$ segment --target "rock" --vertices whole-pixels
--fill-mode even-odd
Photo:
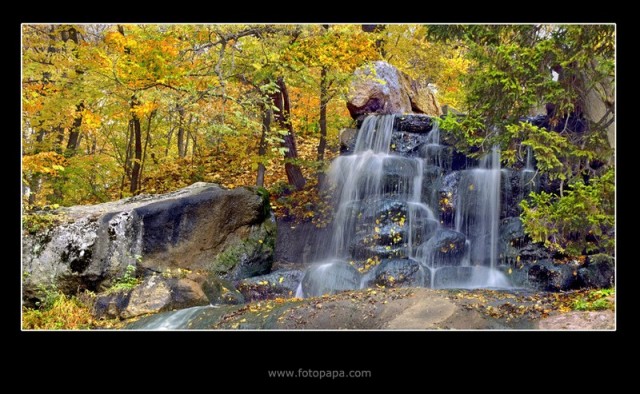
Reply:
[[[537,191],[540,177],[536,172],[523,170],[517,171],[509,169],[503,169],[501,172],[501,201],[500,205],[501,209],[501,217],[519,216],[522,211],[519,204],[522,200],[528,196],[530,192]]]
[[[425,144],[420,147],[421,157],[425,158],[424,159],[425,165],[428,165],[440,168],[446,171],[450,171],[452,164],[452,154],[453,150],[449,147],[444,145],[434,144]]]
[[[564,264],[555,264],[549,260],[544,260],[532,265],[528,271],[528,281],[531,286],[540,290],[551,291],[561,291],[579,288],[581,285],[578,275],[579,267],[575,264],[570,263]]]
[[[211,271],[222,278],[233,281],[268,273],[272,267],[275,244],[276,230],[275,218],[272,216],[269,220],[265,220],[260,226],[255,226],[245,239],[239,240],[232,244],[214,258],[212,264],[208,267]]]
[[[179,278],[171,278],[166,280],[171,290],[171,309],[180,309],[198,306],[207,305],[210,303],[200,284],[192,280],[185,278],[177,279]]]
[[[124,319],[151,313],[156,313],[161,311],[170,309],[172,299],[171,294],[171,289],[167,282],[157,275],[153,275],[145,279],[141,284],[131,291],[128,306],[119,314]]]
[[[391,65],[383,61],[376,61],[360,68],[355,71],[353,81],[348,96],[347,107],[351,115],[355,119],[361,115],[370,113],[385,114],[400,114],[421,113],[433,116],[438,116],[442,113],[433,93],[427,86],[420,85]]]
[[[129,302],[131,291],[118,291],[120,292],[102,294],[97,296],[92,309],[92,313],[97,319],[106,318],[112,319],[120,317],[120,313],[125,310]]]
[[[428,84],[422,84],[412,79],[406,74],[402,73],[402,80],[404,88],[407,92],[411,104],[411,108],[414,113],[431,115],[432,116],[439,116],[443,114],[442,109],[439,105],[436,99],[435,94]]]
[[[409,238],[408,234],[409,226],[413,227],[412,244],[417,246],[433,234],[438,225],[437,221],[431,212],[423,205],[412,205],[397,199],[386,197],[385,198],[368,200],[360,207],[361,211],[355,213],[355,237],[351,238],[350,251],[352,256],[356,259],[365,259],[376,256],[380,258],[407,258]]]
[[[202,288],[208,299],[212,305],[225,304],[237,305],[245,303],[244,296],[235,288],[231,282],[218,277],[214,274],[210,274],[209,278],[203,283]]]
[[[521,258],[519,258],[521,249],[528,244],[521,221],[519,217],[510,217],[503,219],[500,223],[499,230],[498,249],[501,262],[509,264],[515,264],[520,261]]]
[[[383,193],[387,195],[399,195],[404,196],[408,195],[412,192],[411,187],[414,178],[417,174],[418,170],[419,161],[411,158],[408,158],[392,156],[382,162],[382,181],[381,179]]]
[[[126,319],[146,314],[210,304],[207,297],[197,283],[188,279],[164,278],[156,273],[147,277],[138,285],[131,290],[122,290],[114,292],[105,292],[98,295],[93,306],[93,315],[98,318],[119,318]]]
[[[284,270],[273,272],[269,274],[246,279],[239,282],[236,287],[247,302],[259,300],[282,298],[292,298],[296,293],[297,288],[304,274],[301,270]]]
[[[538,261],[548,259],[550,258],[550,254],[548,250],[544,248],[543,244],[539,243],[526,243],[519,251],[519,255],[522,262],[532,262],[534,263]]]
[[[321,252],[325,249],[322,244],[326,238],[330,229],[316,227],[313,223],[309,222],[296,223],[292,221],[277,219],[277,234],[274,255],[274,266],[271,268],[275,269],[275,264],[299,266],[318,260],[317,252]]]
[[[420,264],[416,261],[409,259],[392,259],[390,260],[383,260],[376,269],[375,274],[375,284],[391,288],[392,287],[422,286],[422,279],[420,273]]]
[[[402,115],[400,116],[396,116],[394,120],[394,131],[401,131],[413,133],[419,133],[421,134],[430,132],[433,129],[434,123],[432,116],[422,115]]]
[[[339,132],[340,148],[340,154],[346,154],[350,153],[354,151],[357,137],[358,129],[350,128],[344,128]]]
[[[394,131],[391,136],[390,152],[400,155],[404,155],[408,157],[419,157],[420,153],[420,149],[427,141],[427,136],[424,134],[419,134],[402,131]]]
[[[337,260],[333,260],[311,266],[305,273],[302,280],[302,289],[305,297],[316,296],[320,296],[326,294],[334,294],[345,290],[356,289],[360,287],[360,274],[356,269],[346,262]]]
[[[425,243],[418,248],[418,256],[430,267],[434,264],[441,266],[457,266],[461,263],[467,250],[466,239],[465,235],[457,231],[441,228]]]
[[[461,267],[445,266],[439,268],[433,273],[434,277],[432,284],[434,288],[453,288],[458,287],[462,284],[470,283],[473,273],[473,267],[467,266]]]
[[[539,321],[538,328],[542,330],[615,330],[615,315],[613,311],[607,310],[608,311],[575,312],[577,311],[555,315]]]
[[[180,268],[201,271],[215,270],[224,276],[237,279],[268,272],[271,266],[275,239],[275,225],[268,212],[268,199],[263,198],[255,188],[223,189],[216,185],[201,182],[174,192],[155,196],[143,195],[104,204],[64,208],[57,211],[63,219],[61,224],[39,234],[23,234],[23,299],[28,302],[41,298],[39,287],[52,286],[69,295],[83,289],[98,291],[108,288],[116,277],[121,277],[128,265],[161,273],[168,268]]]
[[[521,263],[517,263],[512,265],[500,265],[496,268],[505,275],[510,283],[512,287],[519,288],[525,288],[529,287],[529,274],[528,276],[529,266]]]
[[[586,287],[603,288],[613,287],[615,280],[615,259],[611,256],[604,254],[597,254],[595,255],[589,256],[584,266],[579,269],[579,274]]]

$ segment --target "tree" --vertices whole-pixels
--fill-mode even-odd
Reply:
[[[285,149],[285,157],[290,160],[285,161],[285,168],[289,183],[294,186],[299,190],[303,188],[306,182],[299,165],[294,162],[298,157],[294,131],[290,117],[290,105],[288,92],[283,77],[278,77],[277,82],[278,90],[271,97],[276,110],[274,114],[274,118],[281,128],[286,129],[287,133],[284,136],[282,144]]]
[[[287,68],[293,69],[296,80],[302,85],[317,89],[319,98],[318,121],[319,140],[316,159],[319,164],[324,161],[327,142],[328,123],[327,116],[327,109],[331,100],[345,92],[353,72],[356,68],[378,57],[375,38],[365,33],[355,25],[316,25],[307,27],[299,36],[286,50],[282,59]],[[321,179],[323,172],[318,170],[317,175]]]
[[[559,189],[530,195],[530,201],[523,204],[523,221],[526,232],[536,241],[543,241],[557,250],[571,254],[600,250],[613,251],[608,243],[613,229],[613,211],[610,204],[614,194],[614,176],[612,124],[615,120],[613,109],[614,45],[614,25],[527,25],[507,26],[430,26],[430,36],[435,39],[463,44],[473,65],[465,79],[467,116],[463,118],[450,116],[440,126],[451,132],[458,149],[480,155],[495,145],[501,146],[503,161],[512,166],[524,165],[525,155],[523,147],[530,148],[537,162],[537,170],[552,179],[560,179]],[[546,114],[541,121],[526,120],[532,112],[540,112],[540,108],[546,108]],[[598,110],[594,110],[594,100],[602,104]],[[590,242],[596,238],[603,242]]]

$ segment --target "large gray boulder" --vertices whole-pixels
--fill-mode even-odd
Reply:
[[[354,119],[364,114],[372,113],[383,114],[424,114],[434,116],[440,116],[442,112],[433,92],[428,86],[419,83],[387,62],[377,61],[358,68],[355,72],[348,96],[347,108]]]
[[[224,189],[214,184],[200,182],[174,192],[156,196],[143,195],[113,202],[89,206],[77,206],[60,209],[57,216],[62,218],[61,224],[34,234],[23,233],[23,299],[28,303],[38,300],[43,289],[54,287],[69,295],[83,289],[102,291],[113,285],[115,279],[123,277],[128,265],[134,266],[139,277],[178,268],[206,275],[212,272],[225,277],[240,279],[269,272],[272,263],[276,228],[266,199],[254,188]]]

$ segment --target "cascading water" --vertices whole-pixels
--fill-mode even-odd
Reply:
[[[172,330],[189,328],[188,324],[192,321],[193,317],[204,311],[212,308],[212,306],[208,305],[204,306],[193,307],[165,313],[154,315],[140,323],[134,323],[130,329],[155,330]]]
[[[497,148],[481,160],[479,168],[461,171],[455,202],[455,223],[446,223],[432,188],[434,177],[442,178],[444,146],[440,144],[440,132],[436,125],[411,153],[402,155],[394,152],[394,115],[367,116],[359,130],[352,154],[339,157],[334,161],[328,174],[329,184],[335,187],[335,211],[332,236],[324,250],[325,258],[308,269],[297,291],[297,295],[311,296],[368,286],[385,275],[380,271],[400,266],[415,275],[414,285],[436,288],[457,287],[510,287],[508,279],[497,269],[500,204],[500,154]]]
[[[477,268],[473,270],[469,283],[470,287],[509,287],[509,282],[505,275],[497,270],[500,209],[500,187],[501,183],[500,154],[498,147],[493,147],[490,153],[481,159],[479,168],[469,170],[462,176],[455,222],[456,230],[467,235],[470,241],[470,263]],[[489,266],[489,270],[481,268]]]

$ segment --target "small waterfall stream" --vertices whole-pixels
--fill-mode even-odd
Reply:
[[[188,325],[192,320],[192,318],[202,312],[213,308],[211,305],[187,308],[175,311],[158,314],[145,319],[141,322],[134,323],[128,328],[132,329],[153,330],[172,330],[189,328]]]
[[[466,288],[508,288],[510,284],[506,276],[497,269],[501,184],[500,151],[496,148],[481,159],[478,167],[460,171],[455,200],[451,202],[455,209],[455,223],[446,223],[431,186],[442,182],[447,173],[443,154],[445,147],[440,144],[440,131],[436,124],[412,155],[399,154],[394,151],[394,115],[368,116],[359,129],[353,154],[338,157],[332,164],[328,176],[329,184],[335,187],[335,211],[332,236],[327,242],[324,252],[327,257],[308,268],[296,294],[309,296],[368,286],[379,276],[380,270],[392,263],[396,266],[417,266],[416,285],[437,288],[459,287]]]

